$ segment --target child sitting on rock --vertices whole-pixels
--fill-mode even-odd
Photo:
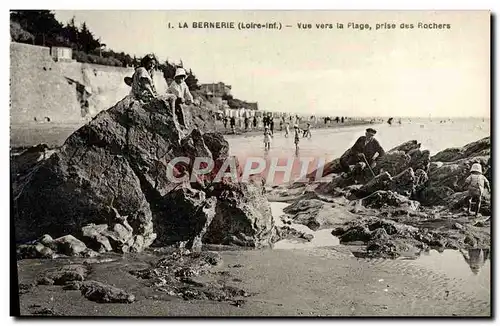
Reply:
[[[470,214],[472,214],[472,206],[474,201],[477,205],[475,215],[477,216],[480,210],[481,202],[485,186],[490,192],[490,186],[489,182],[486,177],[482,173],[482,166],[478,163],[474,163],[471,168],[469,177],[465,181],[465,186],[467,187],[469,203],[468,212]]]

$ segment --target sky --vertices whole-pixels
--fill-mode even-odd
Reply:
[[[356,11],[55,11],[57,20],[66,23],[74,16],[77,23],[86,22],[89,29],[111,49],[139,56],[153,52],[162,60],[178,62],[181,58],[185,67],[191,68],[201,83],[223,82],[232,86],[232,93],[237,98],[258,103],[261,110],[301,113],[356,116],[420,116],[447,117],[490,116],[490,16],[488,11],[444,11],[440,12]],[[276,22],[282,24],[282,30],[192,29],[192,22],[218,22]],[[419,23],[450,24],[450,29],[417,29]],[[347,28],[349,22],[357,24],[370,24],[372,30]],[[376,24],[395,23],[396,29],[376,29]],[[333,29],[318,29],[314,24],[333,23]],[[298,29],[297,23],[312,24],[312,29]],[[414,25],[414,29],[399,29],[401,23]],[[344,23],[344,29],[336,29],[336,23]],[[179,28],[185,21],[190,28]]]

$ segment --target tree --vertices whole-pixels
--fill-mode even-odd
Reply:
[[[185,82],[191,91],[199,89],[198,82],[198,80],[194,74],[193,74],[191,69],[190,69],[185,80]]]
[[[32,43],[34,40],[34,36],[30,33],[23,29],[19,23],[10,21],[10,29],[11,39],[16,42],[27,43]]]
[[[58,45],[56,37],[60,35],[62,31],[62,24],[57,21],[53,12],[49,10],[14,10],[10,12],[10,17],[11,21],[19,23],[21,28],[34,36],[34,43],[38,45]]]

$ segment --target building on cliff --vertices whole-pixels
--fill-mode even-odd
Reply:
[[[221,97],[231,95],[231,88],[233,88],[229,85],[226,85],[222,82],[218,82],[220,83],[216,83],[202,84],[200,86],[200,92],[201,90],[202,94],[216,97]]]

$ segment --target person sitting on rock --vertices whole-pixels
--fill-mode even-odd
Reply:
[[[351,172],[351,166],[354,165],[361,171],[367,167],[368,163],[373,170],[375,164],[375,160],[385,155],[385,151],[379,143],[374,137],[377,131],[372,128],[367,128],[364,136],[359,137],[355,144],[342,155],[340,159],[340,164],[344,172]]]
[[[153,78],[153,72],[157,62],[156,58],[151,54],[144,57],[141,61],[140,65],[135,71],[130,81],[131,85],[131,95],[138,100],[147,101],[157,97],[157,93],[154,85]]]
[[[175,73],[174,80],[170,85],[166,93],[175,95],[175,99],[173,102],[173,110],[174,116],[177,116],[178,121],[180,125],[186,126],[185,121],[183,107],[182,107],[184,103],[191,104],[194,100],[185,81],[184,81],[187,75],[183,68],[177,68]]]
[[[465,186],[467,187],[469,204],[468,211],[469,214],[472,214],[472,205],[474,201],[477,205],[476,209],[475,214],[477,216],[479,212],[484,191],[485,186],[489,191],[491,191],[489,182],[486,177],[482,173],[482,167],[480,163],[474,163],[471,168],[470,174],[465,181]]]

